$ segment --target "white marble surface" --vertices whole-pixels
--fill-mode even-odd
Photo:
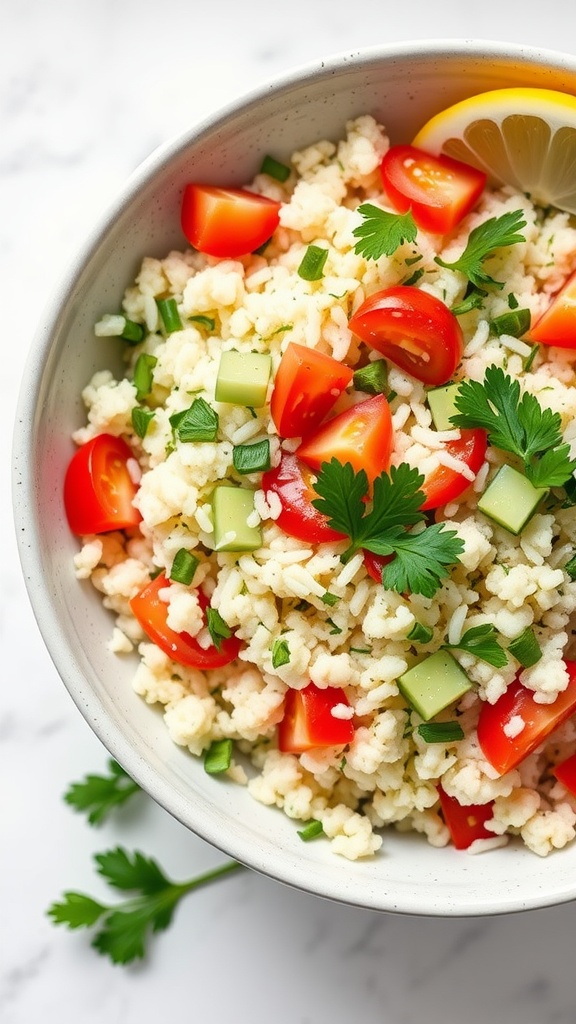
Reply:
[[[3,314],[0,413],[2,424],[2,567],[0,577],[0,641],[3,653],[0,722],[2,764],[0,898],[0,1020],[5,1024],[150,1023],[159,1017],[309,1024],[357,1022],[473,1024],[572,1024],[576,1019],[573,940],[576,904],[507,918],[472,920],[416,920],[356,911],[316,900],[245,872],[186,899],[169,931],[155,940],[146,963],[129,969],[115,968],[91,950],[86,935],[51,928],[43,911],[67,887],[105,895],[91,864],[92,853],[118,843],[154,854],[174,877],[187,877],[223,859],[144,797],[100,830],[92,830],[62,803],[61,794],[71,780],[104,767],[107,754],[72,704],[45,651],[27,601],[16,555],[9,498],[9,443],[18,385],[30,339],[47,297],[84,233],[132,169],[158,144],[205,113],[282,70],[320,56],[382,41],[442,37],[496,38],[561,49],[576,46],[570,30],[574,0],[549,0],[544,19],[540,7],[484,0],[481,5],[452,0],[413,0],[408,4],[366,0],[354,8],[362,17],[350,22],[350,6],[335,0],[290,0],[285,4],[226,0],[3,0],[0,39],[0,249]]]

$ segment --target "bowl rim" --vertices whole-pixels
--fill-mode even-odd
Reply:
[[[76,662],[65,645],[56,610],[43,580],[38,578],[36,553],[43,543],[37,515],[30,518],[30,509],[34,509],[33,452],[34,442],[33,424],[42,375],[63,305],[77,285],[84,269],[121,211],[151,177],[198,137],[269,96],[303,82],[328,78],[347,66],[416,58],[503,58],[523,64],[576,72],[576,56],[560,51],[486,39],[456,39],[438,38],[385,44],[337,52],[324,59],[316,58],[274,75],[162,143],[131,172],[115,196],[95,219],[94,226],[63,272],[46,306],[28,352],[19,391],[12,443],[12,500],[18,552],[30,604],[49,655],[72,700],[107,750],[151,797],[191,831],[217,849],[263,875],[311,895],[362,908],[417,916],[456,917],[499,915],[576,901],[576,887],[551,893],[536,891],[527,900],[512,889],[506,899],[474,901],[459,898],[457,905],[447,904],[432,892],[396,903],[384,893],[372,894],[370,900],[345,893],[327,878],[321,891],[310,886],[298,863],[285,859],[281,871],[263,862],[249,840],[231,834],[224,845],[216,822],[202,812],[191,821],[190,807],[178,798],[172,786],[160,776],[132,746],[119,727],[101,715],[101,707],[94,693],[78,692]]]

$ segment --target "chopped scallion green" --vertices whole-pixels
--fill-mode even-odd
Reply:
[[[424,274],[425,272],[423,268],[417,268],[407,279],[402,282],[403,285],[408,286],[412,286],[416,284]]]
[[[305,253],[297,272],[302,279],[309,281],[315,281],[320,280],[323,276],[324,267],[328,256],[328,248],[313,245],[309,245]]]
[[[225,772],[229,769],[232,758],[233,745],[231,739],[222,739],[213,742],[204,754],[204,769],[207,774],[220,774]]]
[[[248,474],[256,472],[266,472],[270,467],[270,444],[269,439],[265,439],[252,444],[240,445],[235,446],[233,450],[233,465],[237,472],[241,474]]]
[[[522,308],[509,311],[496,317],[492,320],[490,325],[492,333],[498,336],[507,335],[518,338],[527,332],[530,326],[531,318],[530,309]]]
[[[534,344],[528,357],[527,358],[523,368],[525,372],[529,372],[533,364],[535,358],[538,353],[539,349],[539,344]]]
[[[460,724],[454,720],[449,722],[434,722],[422,723],[416,728],[419,734],[427,743],[446,743],[458,741],[464,738],[464,733]]]
[[[265,155],[259,172],[265,174],[283,183],[287,180],[291,172],[290,168],[269,155]]]
[[[141,353],[135,363],[133,382],[137,390],[137,397],[139,401],[148,396],[152,390],[153,382],[153,370],[156,365],[157,360],[154,355],[147,353]]]
[[[232,637],[232,631],[220,614],[218,610],[209,606],[206,610],[206,617],[207,627],[214,645],[219,652],[223,640]]]
[[[191,322],[196,323],[204,327],[208,330],[213,331],[215,327],[215,321],[213,318],[203,315],[197,314],[199,315],[193,315],[188,318]]]
[[[166,299],[160,299],[156,300],[158,309],[165,329],[168,334],[181,330],[183,326],[178,310],[175,298],[170,297]]]
[[[419,622],[415,622],[409,633],[407,635],[407,640],[415,642],[425,644],[429,643],[432,639],[434,634],[431,628]]]
[[[141,406],[135,406],[131,412],[131,421],[135,432],[141,439],[145,437],[151,422],[155,415],[154,411]]]
[[[291,658],[291,654],[288,642],[284,639],[279,638],[275,640],[272,649],[272,664],[275,669],[289,663]]]
[[[124,327],[120,336],[125,340],[134,345],[142,341],[145,333],[143,325],[137,323],[127,318],[124,318]]]
[[[542,652],[532,628],[527,627],[522,633],[511,641],[508,647],[510,652],[523,667],[528,668],[537,663],[542,657]]]
[[[322,595],[321,599],[323,603],[329,606],[334,606],[340,601],[340,597],[327,591]]]
[[[355,371],[353,377],[353,385],[355,389],[364,392],[374,395],[383,394],[387,391],[388,371],[387,361],[383,359],[378,359]]]
[[[174,430],[177,437],[182,443],[195,442],[211,442],[216,440],[219,422],[218,414],[203,398],[199,397],[193,401],[192,405],[187,409],[170,416],[169,421]]]
[[[481,307],[486,296],[486,291],[473,287],[461,302],[453,306],[451,310],[454,315],[457,316],[462,315],[474,309]]]
[[[199,559],[193,554],[185,548],[180,548],[176,553],[174,557],[170,573],[170,579],[185,585],[191,585],[195,573],[199,563]]]
[[[304,824],[303,828],[297,832],[302,841],[307,842],[324,834],[322,822],[314,819]]]

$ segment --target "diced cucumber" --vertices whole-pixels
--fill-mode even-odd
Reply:
[[[536,488],[523,474],[505,464],[498,472],[478,501],[478,510],[516,536],[520,533],[535,512],[542,499],[549,493],[549,488]]]
[[[471,681],[455,659],[448,651],[440,650],[418,663],[408,670],[397,680],[400,691],[404,697],[426,722],[464,695],[471,687]]]
[[[454,425],[450,421],[450,417],[458,412],[455,403],[455,399],[459,389],[459,383],[453,383],[440,387],[431,389],[427,394],[427,400],[431,413],[434,426],[438,431],[444,431],[456,429]]]
[[[217,485],[212,494],[212,514],[214,533],[214,546],[217,551],[249,551],[258,549],[262,543],[261,531],[259,526],[250,526],[247,521],[254,509],[254,492],[250,489],[228,485]]]
[[[215,394],[216,401],[257,408],[265,405],[271,370],[271,357],[268,353],[241,352],[231,350],[222,352],[216,381]]]

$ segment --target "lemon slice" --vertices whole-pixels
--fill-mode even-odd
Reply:
[[[436,155],[443,153],[479,168],[487,173],[489,183],[494,186],[509,184],[530,195],[535,204],[546,206],[551,205],[568,212],[576,214],[576,97],[557,91],[538,88],[516,87],[485,92],[457,103],[431,118],[416,135],[413,145]]]

